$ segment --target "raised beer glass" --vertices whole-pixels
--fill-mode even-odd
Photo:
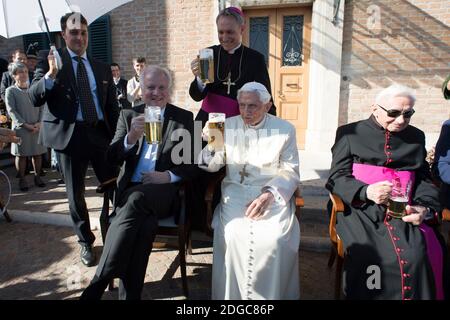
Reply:
[[[199,51],[199,60],[200,78],[202,82],[206,84],[214,82],[214,58],[213,49],[208,48],[204,48]]]
[[[223,113],[209,113],[208,126],[209,131],[208,144],[210,150],[219,150],[223,148],[224,144],[224,135],[225,121],[226,115]]]
[[[392,190],[391,195],[389,201],[387,212],[391,217],[396,218],[403,218],[406,214],[406,206],[409,201],[409,193],[411,185],[411,180],[401,182],[403,181],[397,177],[392,180],[393,187],[392,185]]]
[[[158,106],[146,106],[145,109],[145,132],[144,132],[147,144],[157,144],[161,143],[162,137],[162,129],[161,112],[161,108]]]

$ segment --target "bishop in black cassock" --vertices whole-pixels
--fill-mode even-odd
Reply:
[[[218,108],[220,103],[214,103],[224,97],[235,101],[235,108],[228,110],[227,117],[239,114],[237,99],[237,92],[245,83],[254,81],[262,83],[271,93],[271,86],[266,64],[262,54],[241,44],[233,53],[229,53],[219,45],[212,46],[214,53],[214,82],[207,84],[203,91],[200,89],[196,79],[191,83],[189,92],[191,97],[196,101],[203,101],[202,107],[196,116],[196,120],[201,120],[203,124],[207,121],[209,112],[222,112],[227,113],[227,111]],[[269,113],[275,115],[275,107],[272,107]],[[214,94],[217,97],[211,98]],[[228,80],[230,85],[228,87]]]
[[[202,101],[202,106],[195,119],[202,121],[203,126],[208,119],[208,113],[213,112],[220,112],[225,113],[227,117],[239,115],[239,110],[237,100],[237,92],[245,83],[254,81],[261,83],[271,92],[271,87],[270,80],[264,56],[257,51],[243,45],[242,42],[242,34],[244,30],[244,23],[242,11],[235,7],[229,7],[220,12],[217,18],[218,37],[220,44],[209,47],[214,51],[214,82],[204,85],[197,76],[191,83],[189,91],[191,98],[196,101]],[[191,67],[194,74],[198,73],[198,64],[194,63]],[[269,114],[276,115],[276,110],[273,105]]]
[[[255,81],[263,84],[271,93],[271,86],[264,55],[242,44],[242,34],[245,27],[243,14],[237,7],[230,7],[221,11],[216,19],[218,35],[220,45],[211,46],[214,56],[214,79],[212,83],[203,84],[199,77],[199,63],[197,59],[191,63],[192,72],[196,76],[190,86],[189,92],[192,99],[196,101],[202,101],[202,105],[195,119],[202,122],[202,128],[208,119],[208,113],[213,112],[225,113],[227,118],[240,114],[237,99],[237,91],[246,83]],[[204,195],[211,173],[204,172],[193,184],[189,192],[188,197],[191,201],[193,221],[192,225],[196,229],[204,229],[206,210],[204,203]],[[272,106],[268,113],[276,115],[276,110],[272,100]],[[215,199],[219,198],[217,193]]]

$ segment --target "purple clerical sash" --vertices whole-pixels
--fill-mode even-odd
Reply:
[[[201,108],[208,113],[225,113],[226,117],[227,118],[238,115],[240,114],[239,110],[239,106],[237,100],[227,97],[209,92],[208,92],[206,96],[203,100]]]
[[[353,175],[356,179],[361,181],[367,184],[371,184],[383,181],[392,181],[396,178],[401,180],[401,185],[406,185],[410,181],[411,186],[414,186],[415,177],[415,173],[412,171],[400,171],[390,168],[379,166],[365,164],[353,163]],[[412,191],[413,188],[411,187],[408,195],[408,199],[411,199]]]
[[[414,187],[415,173],[411,171],[399,171],[390,168],[379,166],[354,163],[353,166],[353,175],[356,179],[368,184],[376,183],[382,181],[393,181],[394,178],[399,178],[403,186],[406,185],[409,180]],[[436,300],[444,300],[443,279],[443,257],[442,248],[432,228],[424,223],[419,226],[425,240],[427,248],[427,253],[434,275],[436,290]],[[412,188],[411,186],[408,197],[411,204]]]

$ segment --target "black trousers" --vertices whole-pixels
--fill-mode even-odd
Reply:
[[[164,218],[173,214],[173,210],[178,207],[177,185],[173,184],[141,184],[127,189],[119,201],[107,233],[105,244],[94,278],[82,294],[81,299],[100,299],[111,279],[120,278],[119,293],[119,300],[140,300],[142,291],[149,257],[158,226],[158,219]]]
[[[97,178],[101,183],[117,176],[118,170],[106,162],[106,152],[110,143],[110,139],[106,127],[102,121],[97,126],[89,126],[83,123],[76,123],[72,137],[66,149],[62,151],[57,151],[59,155],[61,168],[65,181],[70,213],[73,223],[74,230],[79,239],[80,244],[93,244],[95,237],[91,231],[88,211],[85,199],[85,177],[90,162]]]

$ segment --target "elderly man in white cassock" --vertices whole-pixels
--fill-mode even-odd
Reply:
[[[300,228],[295,213],[294,193],[299,183],[299,162],[295,128],[288,122],[267,113],[271,106],[270,95],[264,85],[256,82],[248,82],[239,90],[237,96],[239,104],[240,115],[225,119],[225,135],[220,144],[220,131],[213,129],[205,129],[204,135],[210,138],[214,135],[214,142],[207,145],[199,155],[199,168],[212,172],[218,171],[221,167],[226,166],[226,175],[221,185],[222,191],[221,201],[215,210],[212,225],[214,229],[214,244],[212,282],[212,299],[299,299],[299,276],[298,251],[300,240]]]

